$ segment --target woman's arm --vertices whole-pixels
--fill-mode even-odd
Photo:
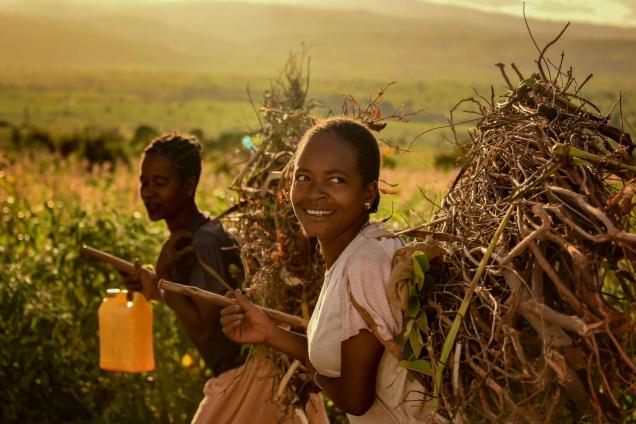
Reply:
[[[384,347],[373,334],[366,330],[363,331],[341,343],[341,377],[333,378],[317,375],[316,382],[329,396],[339,408],[352,415],[363,415],[374,403],[377,371]],[[306,337],[277,327],[266,314],[255,307],[237,289],[235,293],[237,304],[224,308],[221,312],[221,322],[225,334],[235,342],[253,344],[262,343],[267,345],[305,363],[313,371],[313,366],[309,363],[307,341]]]
[[[215,306],[204,300],[173,292],[164,292],[163,299],[167,305],[173,310],[184,326],[191,339],[199,344],[205,344],[211,338],[219,324],[220,307]],[[170,279],[172,270],[181,258],[189,254],[195,254],[195,250],[192,244],[193,236],[189,231],[182,230],[172,233],[170,237],[163,245],[156,264],[157,278]],[[213,250],[214,245],[206,245],[206,249]],[[178,281],[188,284],[192,281]],[[211,255],[216,252],[206,252]]]
[[[384,347],[372,333],[366,330],[362,330],[356,335],[346,340],[341,343],[341,376],[336,378],[331,378],[317,374],[316,382],[328,395],[337,406],[347,413],[354,415],[362,415],[367,412],[374,402],[376,387],[376,378],[380,360],[384,351]]]
[[[308,363],[307,340],[305,336],[280,328],[262,311],[257,308],[237,289],[234,293],[238,304],[224,308],[221,312],[221,322],[223,330],[227,337],[236,342],[250,344],[265,344],[287,355],[304,363]]]
[[[183,324],[189,336],[198,344],[205,344],[213,335],[219,324],[219,317],[221,308],[203,300],[172,292],[165,291],[164,299],[167,305],[172,309]]]

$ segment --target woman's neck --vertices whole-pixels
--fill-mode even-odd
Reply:
[[[170,232],[171,233],[188,228],[194,220],[203,215],[198,209],[197,205],[193,200],[177,214],[165,220],[167,226]]]
[[[358,225],[354,225],[348,230],[344,232],[337,237],[331,240],[319,240],[321,251],[325,259],[326,268],[329,270],[338,258],[347,247],[360,233],[365,227],[369,221],[368,215],[361,220]]]

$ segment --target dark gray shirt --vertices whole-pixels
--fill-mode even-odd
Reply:
[[[199,263],[196,257],[214,269],[231,287],[238,288],[238,283],[229,270],[233,266],[237,270],[241,270],[241,265],[238,248],[224,229],[220,222],[201,216],[192,223],[189,228],[194,237],[193,244],[195,254],[188,255],[180,260],[172,270],[172,277],[177,282],[198,287],[202,289],[220,294],[225,294],[227,290],[225,286],[206,271]],[[216,375],[241,365],[245,359],[240,352],[241,348],[240,344],[234,343],[223,334],[221,324],[216,322],[216,329],[207,343],[194,343],[206,364]]]

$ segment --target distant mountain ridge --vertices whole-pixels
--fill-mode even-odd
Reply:
[[[307,6],[324,9],[330,9],[349,10],[353,9],[364,10],[380,14],[399,17],[431,19],[446,19],[450,16],[457,20],[483,26],[492,23],[493,19],[497,19],[500,29],[510,30],[516,32],[526,32],[525,26],[520,26],[518,20],[510,15],[485,12],[460,6],[436,4],[418,0],[296,0]],[[619,38],[636,39],[636,28],[626,28],[614,26],[576,23],[570,32],[579,35],[589,35],[595,38]],[[528,16],[534,29],[539,32],[552,32],[560,30],[566,22],[537,20],[532,18],[532,7],[528,6]],[[519,15],[523,11],[520,3],[519,8]]]
[[[290,5],[211,1],[123,4],[118,8],[105,5],[94,6],[57,0],[36,2],[26,5],[5,3],[0,10],[0,66],[13,66],[73,68],[155,69],[227,72],[249,71],[271,75],[281,64],[290,50],[297,49],[302,41],[309,47],[315,75],[329,77],[344,76],[371,79],[418,79],[490,72],[494,62],[517,62],[530,65],[537,54],[522,20],[506,16],[408,0],[327,0],[320,5]],[[617,76],[633,72],[636,55],[636,30],[580,24],[574,24],[552,52],[556,58],[562,49],[566,50],[566,61],[583,73],[591,72]],[[562,27],[561,23],[531,21],[533,32],[540,43],[545,43],[556,35]]]

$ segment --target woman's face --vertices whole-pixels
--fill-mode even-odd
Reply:
[[[362,226],[368,219],[368,212],[365,203],[372,201],[376,194],[377,187],[374,183],[364,184],[357,165],[356,150],[337,136],[326,133],[319,133],[308,140],[297,159],[291,193],[291,201],[296,215],[307,235],[317,237],[322,245],[338,240],[345,241],[345,245],[355,237]]]
[[[170,160],[163,153],[152,153],[144,156],[141,164],[140,181],[140,194],[147,211],[150,220],[155,221],[165,219],[169,219],[179,213],[186,205],[190,198],[195,193],[191,193],[190,184],[184,184],[181,180],[176,169]]]

